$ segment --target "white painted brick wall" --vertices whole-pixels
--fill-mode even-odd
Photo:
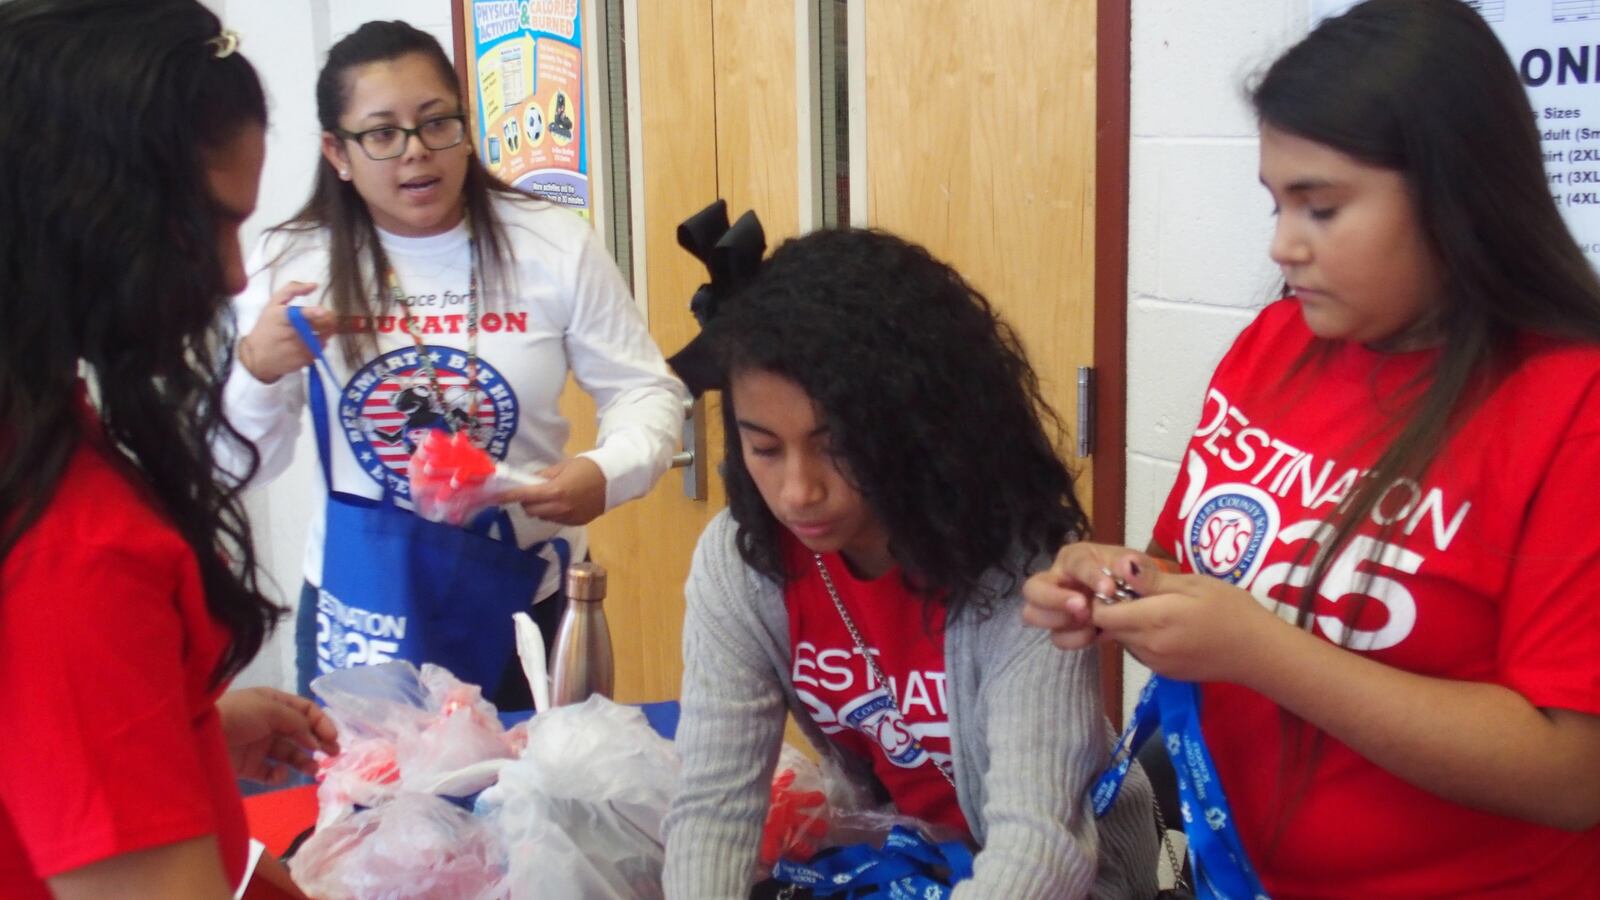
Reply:
[[[365,22],[375,20],[402,20],[433,35],[453,59],[453,36],[451,4],[455,0],[320,0],[328,5],[330,46]]]
[[[1276,270],[1266,255],[1271,226],[1270,201],[1257,180],[1256,126],[1243,92],[1248,81],[1309,29],[1310,0],[1132,0],[1131,112],[1126,535],[1129,544],[1142,547],[1177,475],[1179,458],[1199,415],[1201,397],[1210,373],[1236,335],[1277,291]],[[1129,656],[1125,674],[1125,715],[1148,672]]]

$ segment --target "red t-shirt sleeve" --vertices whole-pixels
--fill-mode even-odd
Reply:
[[[1542,471],[1538,490],[1526,512],[1518,550],[1512,565],[1512,587],[1501,611],[1499,666],[1506,683],[1537,705],[1600,715],[1600,551],[1600,518],[1593,506],[1600,469],[1600,388],[1598,384],[1579,407],[1570,431],[1561,438],[1553,459]]]
[[[38,876],[45,878],[127,852],[216,832],[214,809],[197,774],[202,770],[186,689],[185,658],[189,652],[179,609],[179,591],[199,586],[193,560],[170,531],[121,530],[113,542],[87,543],[70,529],[22,541],[6,562],[0,588],[0,708],[5,710],[7,733],[0,745],[0,802]]]

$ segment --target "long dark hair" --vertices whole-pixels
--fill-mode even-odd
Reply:
[[[393,300],[377,279],[389,267],[370,212],[352,183],[341,180],[319,153],[311,198],[293,217],[275,229],[294,233],[327,229],[329,245],[329,300],[341,321],[389,313]],[[351,70],[370,63],[387,61],[419,53],[435,68],[442,83],[451,86],[466,111],[454,68],[435,37],[403,21],[372,21],[364,24],[332,46],[316,84],[318,120],[324,132],[337,132],[348,102]],[[493,176],[469,147],[467,171],[463,188],[466,210],[473,226],[476,246],[475,264],[482,275],[480,297],[496,298],[507,285],[508,241],[492,202],[495,194],[530,200],[536,196],[510,187]],[[342,332],[343,358],[354,369],[377,347],[375,330]]]
[[[235,479],[222,479],[210,449],[213,435],[243,442],[222,417],[221,386],[231,361],[221,314],[228,306],[205,158],[249,128],[266,126],[265,96],[252,66],[237,52],[220,59],[208,41],[220,35],[220,21],[196,0],[10,0],[0,10],[0,228],[0,446],[0,560],[7,556],[47,507],[84,432],[76,394],[80,359],[98,396],[98,414],[109,444],[136,472],[163,513],[196,553],[209,611],[232,635],[213,677],[220,681],[237,672],[256,654],[279,611],[256,588],[254,551]]]
[[[978,290],[919,246],[879,231],[830,228],[785,242],[706,330],[716,360],[732,378],[742,371],[768,371],[795,381],[818,406],[842,467],[886,528],[891,551],[911,586],[926,596],[944,595],[951,618],[969,605],[982,612],[996,599],[979,591],[980,579],[992,567],[1009,566],[1016,577],[1027,560],[1087,533],[1088,523],[1074,493],[1072,475],[1057,454],[1065,430],[1045,399],[1017,336]],[[780,528],[744,465],[733,397],[723,393],[726,450],[724,475],[742,557],[752,568],[781,582],[788,579],[779,542]]]
[[[1368,164],[1395,170],[1405,178],[1420,223],[1444,274],[1439,306],[1442,341],[1437,360],[1413,402],[1397,410],[1398,435],[1379,454],[1370,476],[1334,511],[1331,536],[1312,556],[1310,579],[1297,598],[1301,626],[1306,627],[1320,586],[1334,558],[1398,478],[1420,480],[1451,433],[1499,368],[1509,362],[1518,333],[1532,333],[1565,340],[1600,342],[1600,281],[1565,225],[1547,187],[1534,115],[1517,71],[1492,30],[1474,10],[1458,0],[1371,0],[1324,22],[1268,69],[1251,94],[1260,122],[1329,147]],[[1390,526],[1385,540],[1400,538]]]

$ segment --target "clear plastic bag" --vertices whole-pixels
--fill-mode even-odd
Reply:
[[[820,765],[797,749],[785,743],[774,772],[771,805],[763,834],[761,864],[769,866],[778,859],[805,861],[822,849],[860,844],[881,846],[896,825],[916,831],[934,843],[968,838],[957,829],[900,814],[892,804],[878,804],[870,792],[824,758]]]
[[[499,769],[518,754],[517,736],[505,731],[493,706],[482,698],[480,688],[460,681],[441,667],[425,663],[420,671],[409,662],[395,661],[384,665],[335,670],[316,679],[311,685],[338,726],[344,748],[340,755],[323,761],[320,773],[318,830],[362,807],[376,807],[404,790],[466,798],[492,784]]]
[[[435,428],[427,433],[411,457],[408,469],[411,495],[417,514],[429,521],[463,525],[473,520],[478,514],[494,505],[499,496],[516,486],[543,484],[547,479],[496,462],[486,451],[472,444],[464,430],[450,434]]]
[[[959,841],[971,844],[970,837],[958,829],[900,814],[891,804],[874,809],[866,809],[838,812],[829,820],[827,833],[820,846],[824,848],[857,844],[881,845],[895,827],[902,827],[918,833],[932,843]]]
[[[557,708],[536,716],[528,723],[527,746],[519,759],[500,769],[498,783],[479,795],[475,811],[492,827],[508,851],[512,900],[646,900],[662,897],[661,874],[665,854],[659,828],[677,784],[679,761],[671,743],[653,732],[641,711],[595,696],[581,704]]]
[[[379,807],[359,811],[325,828],[319,827],[289,862],[291,876],[304,893],[320,900],[388,900],[393,897],[435,900],[499,900],[507,895],[507,861],[505,848],[487,824],[442,798],[425,794],[401,793]]]

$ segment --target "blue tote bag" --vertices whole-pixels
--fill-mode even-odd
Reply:
[[[515,652],[512,613],[530,610],[549,563],[540,553],[544,543],[520,549],[508,515],[501,509],[488,510],[467,528],[427,521],[405,507],[385,482],[383,497],[376,499],[334,491],[331,469],[331,420],[323,383],[315,362],[308,371],[310,410],[327,492],[322,581],[317,597],[314,671],[301,671],[302,684],[331,669],[379,664],[394,659],[441,664],[463,681],[479,685],[492,697]],[[328,363],[302,312],[291,306],[289,318],[325,369]],[[571,554],[566,540],[550,540],[564,570]]]

